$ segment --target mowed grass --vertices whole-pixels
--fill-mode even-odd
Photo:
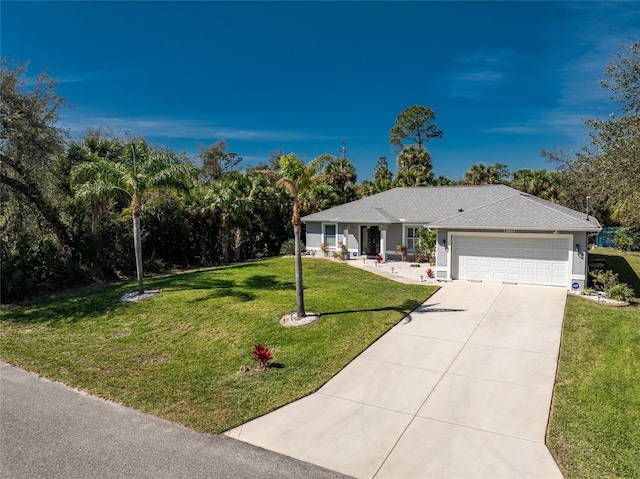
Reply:
[[[611,478],[615,477],[634,478],[640,477],[640,306],[620,308],[601,305],[579,297],[568,296],[562,343],[547,443],[566,478]],[[636,254],[597,250],[608,262],[609,267],[620,274],[621,280],[632,284],[640,274],[640,257]]]
[[[266,413],[316,390],[363,350],[432,294],[438,288],[419,285],[404,285],[337,262],[315,259],[304,260],[305,300],[307,310],[322,313],[320,322],[300,328],[284,328],[278,323],[282,314],[295,310],[295,283],[293,258],[278,258],[146,280],[145,288],[163,290],[157,297],[135,304],[120,304],[119,297],[135,289],[134,283],[87,289],[61,297],[24,305],[3,308],[0,324],[0,357],[8,362],[98,396],[104,397],[203,432],[218,433]],[[272,348],[275,366],[263,373],[256,370],[251,351],[257,342]],[[241,372],[242,365],[251,368],[249,372]]]

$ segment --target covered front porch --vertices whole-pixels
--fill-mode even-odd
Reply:
[[[359,255],[355,257],[351,257],[346,263],[350,266],[370,271],[375,274],[389,278],[399,282],[410,284],[437,284],[438,282],[435,277],[430,279],[428,269],[435,275],[436,268],[426,263],[415,263],[407,261],[401,261],[400,257],[379,262],[372,256]],[[331,257],[331,260],[340,261],[338,260]],[[315,255],[316,258],[323,257]]]
[[[330,256],[343,250],[343,248],[347,251],[349,259],[358,259],[367,258],[374,260],[379,254],[384,261],[396,259],[400,259],[400,255],[396,250],[397,245],[405,242],[402,225],[385,223],[337,223],[324,222],[320,223],[310,223],[306,225],[306,248],[309,253],[319,255],[327,254]]]

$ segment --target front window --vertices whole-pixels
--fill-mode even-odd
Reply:
[[[328,245],[331,248],[335,248],[337,244],[336,239],[336,227],[335,223],[330,225],[325,225],[324,228],[324,240]]]
[[[417,227],[407,227],[406,245],[409,251],[414,252],[418,249],[418,231],[422,229]]]

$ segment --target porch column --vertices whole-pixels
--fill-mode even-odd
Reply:
[[[380,235],[380,253],[383,259],[383,261],[386,261],[386,227],[382,226],[381,228]]]
[[[347,259],[349,259],[348,254],[348,245],[349,231],[348,227],[343,230],[343,243],[347,251]]]

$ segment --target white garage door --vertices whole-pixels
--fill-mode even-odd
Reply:
[[[453,266],[452,275],[453,279],[460,279],[544,285],[568,286],[568,268],[569,246],[568,238],[546,237],[508,237],[464,236],[454,235],[452,241]]]

